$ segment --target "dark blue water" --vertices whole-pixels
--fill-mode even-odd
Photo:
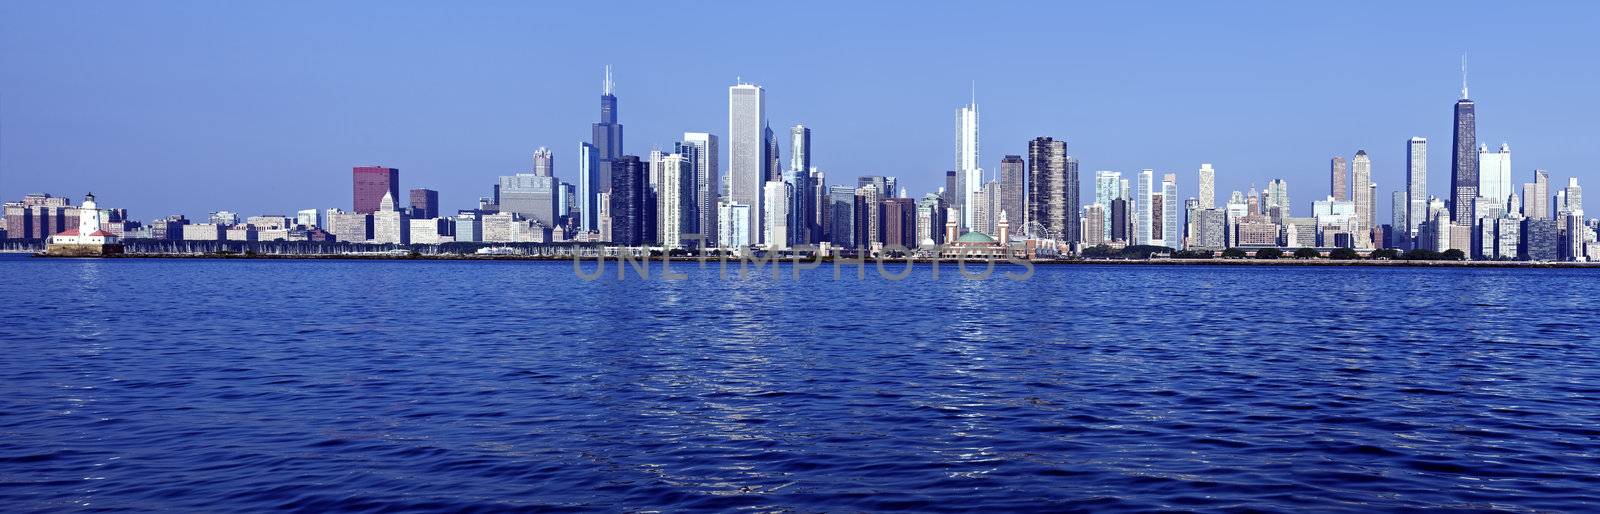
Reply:
[[[753,510],[1350,511],[1447,509],[1593,512],[1600,509],[1600,350],[1594,329],[1600,270],[1156,267],[1042,267],[1030,281],[971,281],[921,268],[906,282],[834,280],[828,268],[796,279],[726,279],[685,267],[687,281],[580,281],[567,263],[134,260],[50,260],[2,257],[0,272],[0,511],[250,511]]]

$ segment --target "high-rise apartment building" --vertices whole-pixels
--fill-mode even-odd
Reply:
[[[646,203],[650,195],[646,194],[648,187],[648,176],[647,165],[636,156],[624,155],[609,161],[612,167],[610,192],[608,194],[609,205],[611,241],[626,246],[640,246],[653,236],[653,225],[646,212]]]
[[[1077,187],[1077,161],[1068,155],[1066,142],[1055,140],[1049,137],[1038,137],[1029,142],[1028,204],[1029,214],[1026,219],[1030,225],[1036,225],[1045,232],[1037,235],[1064,242],[1075,241],[1082,235],[1076,233],[1079,213]],[[1024,226],[1023,234],[1032,227]]]
[[[1136,244],[1152,244],[1153,240],[1159,236],[1155,223],[1151,216],[1153,196],[1152,192],[1154,177],[1152,169],[1144,169],[1139,172],[1135,189],[1134,205],[1132,206],[1134,231],[1131,243]]]
[[[1513,194],[1511,178],[1511,152],[1508,144],[1503,144],[1495,151],[1491,151],[1486,144],[1479,147],[1478,156],[1478,174],[1479,196],[1487,198],[1503,208],[1507,206],[1509,197]]]
[[[1210,163],[1202,163],[1198,171],[1198,208],[1203,209],[1211,209],[1215,208],[1215,171]]]
[[[678,152],[692,159],[695,172],[695,195],[693,200],[698,218],[691,223],[693,230],[697,230],[705,240],[704,247],[713,248],[718,246],[718,205],[720,189],[718,185],[720,178],[718,137],[712,134],[700,132],[686,132]]]
[[[1163,176],[1162,185],[1162,205],[1159,211],[1163,221],[1162,230],[1162,236],[1165,246],[1177,248],[1181,246],[1181,228],[1179,214],[1181,207],[1181,202],[1178,194],[1176,174],[1168,173]]]
[[[829,187],[827,212],[828,221],[825,231],[829,241],[834,247],[844,249],[857,248],[856,239],[856,197],[855,188],[840,185]]]
[[[1427,170],[1427,139],[1420,137],[1411,137],[1407,143],[1407,164],[1406,189],[1408,206],[1405,227],[1410,237],[1414,238],[1418,236],[1421,224],[1427,221],[1428,215]]]
[[[1000,162],[1000,174],[1001,194],[1000,205],[1002,211],[1008,213],[1008,221],[1019,224],[1012,227],[1014,233],[1025,218],[1026,193],[1025,186],[1026,161],[1020,155],[1005,155]]]
[[[858,248],[869,249],[882,242],[881,209],[881,201],[884,197],[880,192],[879,186],[867,182],[854,190],[855,227],[856,231],[854,238]]]
[[[666,248],[684,248],[692,246],[683,238],[684,234],[696,234],[691,222],[695,217],[696,206],[694,200],[696,189],[694,181],[696,177],[693,160],[681,153],[662,154],[655,164],[659,182],[656,189],[659,243]]]
[[[1106,210],[1106,216],[1103,216],[1102,225],[1099,229],[1102,233],[1101,238],[1106,241],[1112,240],[1112,229],[1113,217],[1110,212],[1113,201],[1122,197],[1122,184],[1123,180],[1120,172],[1112,171],[1097,171],[1095,177],[1095,197],[1094,202],[1104,206]]]
[[[792,197],[792,190],[789,184],[782,181],[769,181],[765,183],[764,192],[763,207],[766,211],[763,216],[764,222],[764,232],[763,239],[768,250],[786,250],[790,248],[790,235],[789,224],[791,220],[789,209],[793,202]]]

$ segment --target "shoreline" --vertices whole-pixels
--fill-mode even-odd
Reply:
[[[1372,259],[1348,260],[1282,258],[1278,259],[1236,258],[1214,258],[1201,259],[1073,259],[1024,261],[1036,266],[1108,265],[1121,266],[1180,266],[1193,265],[1248,266],[1386,267],[1508,268],[1600,268],[1600,262],[1514,261],[1467,261]],[[464,254],[406,255],[332,254],[253,254],[145,253],[129,253],[87,257],[48,255],[34,252],[31,257],[61,259],[104,258],[109,259],[318,260],[445,261],[573,261],[592,262],[602,258],[595,256],[480,255]],[[986,265],[989,261],[981,259],[936,259],[941,265]],[[766,265],[770,264],[793,265],[797,260],[775,258],[768,260],[743,260],[752,264]],[[664,259],[677,263],[699,263],[702,257],[676,256]],[[833,265],[837,259],[798,259],[801,264]],[[907,260],[903,258],[884,258],[885,266],[903,266]],[[915,259],[911,263],[923,265],[934,263],[935,259]],[[1022,263],[996,259],[995,264],[1016,266]],[[703,260],[708,264],[722,262],[723,258],[709,257]],[[841,265],[856,265],[856,259],[840,260]],[[729,258],[725,261],[736,266],[743,259]],[[645,259],[652,262],[663,261],[662,256]],[[619,257],[603,257],[609,261],[618,261]],[[868,259],[865,264],[875,265],[876,260]]]

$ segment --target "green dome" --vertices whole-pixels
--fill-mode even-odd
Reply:
[[[995,239],[985,234],[973,231],[962,235],[957,239],[957,243],[994,243]]]

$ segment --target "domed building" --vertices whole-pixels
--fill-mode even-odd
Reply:
[[[956,236],[957,228],[953,217],[946,225],[946,240],[951,242],[941,248],[940,259],[1005,260],[1012,252],[1006,211],[1001,211],[996,226],[999,238],[975,231]]]
[[[103,212],[98,208],[93,193],[88,193],[79,209],[78,226],[58,233],[50,237],[45,255],[64,256],[98,256],[122,252],[119,236],[103,229]]]

